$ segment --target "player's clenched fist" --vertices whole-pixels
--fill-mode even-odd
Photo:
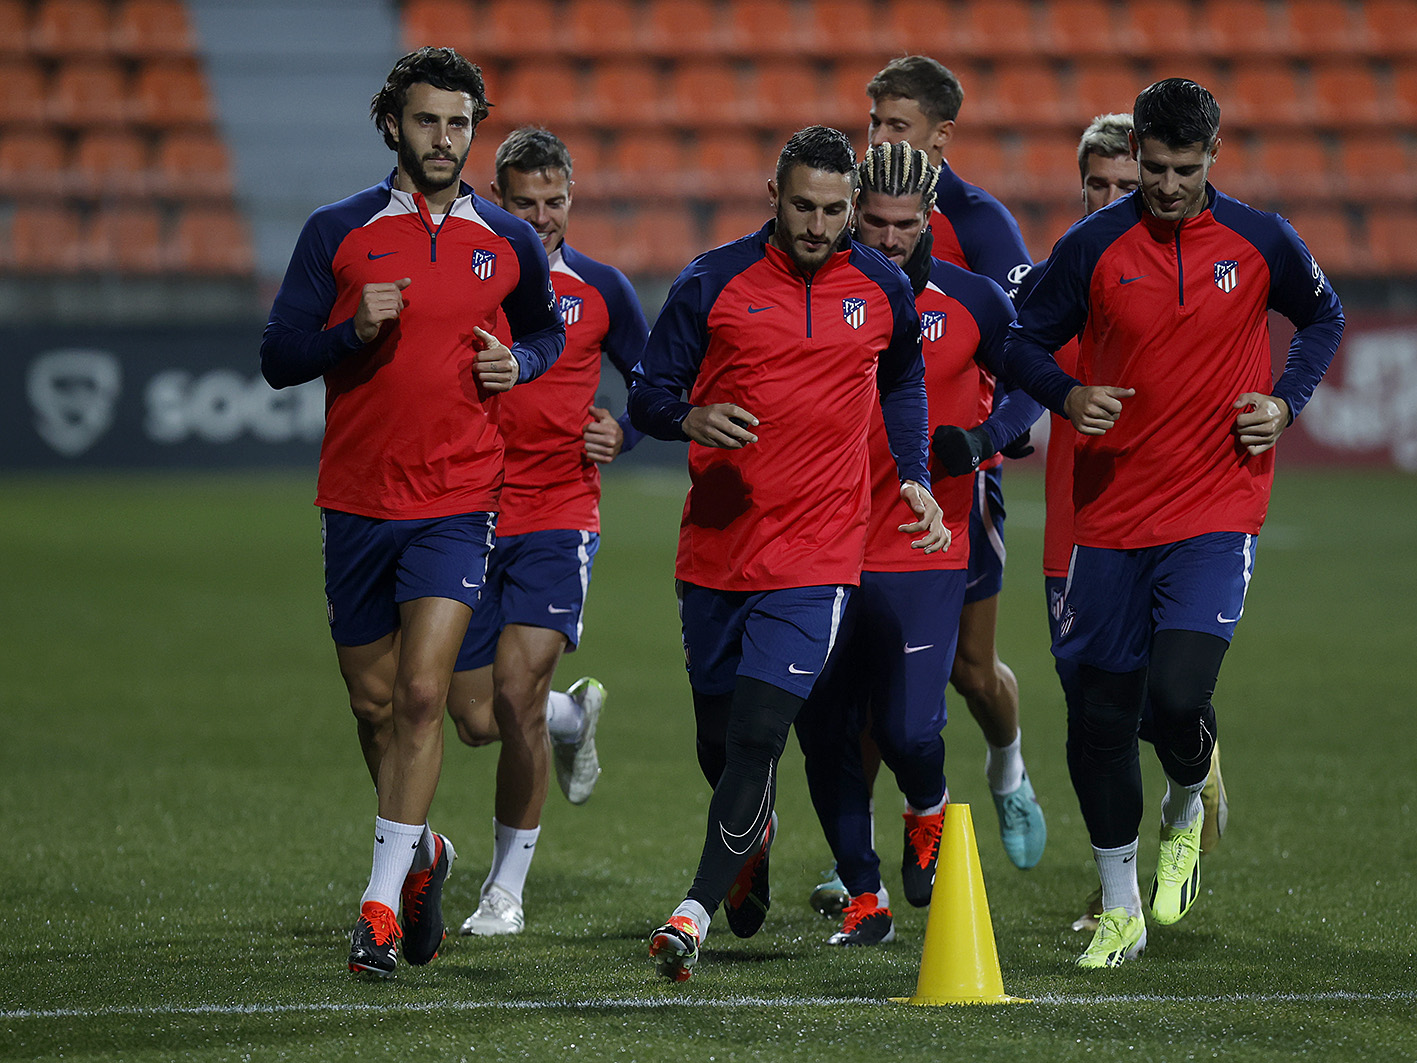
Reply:
[[[402,293],[411,283],[411,278],[404,278],[388,283],[371,283],[363,287],[360,302],[354,317],[354,325],[358,339],[365,344],[372,342],[379,334],[384,322],[397,319],[405,304]]]
[[[1102,435],[1116,422],[1122,411],[1122,400],[1136,395],[1134,389],[1095,385],[1074,387],[1067,395],[1064,406],[1066,414],[1077,431],[1083,435]]]
[[[516,384],[519,374],[519,365],[513,353],[492,334],[474,325],[474,335],[479,348],[474,368],[475,376],[485,389],[492,392],[506,392]]]

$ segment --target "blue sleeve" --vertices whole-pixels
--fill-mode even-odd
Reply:
[[[326,329],[325,325],[336,299],[336,287],[332,269],[333,256],[345,231],[322,221],[319,211],[307,220],[299,237],[264,331],[260,352],[262,373],[269,385],[277,389],[297,385],[321,377],[347,355],[364,348],[356,335],[352,318]]]
[[[525,383],[541,375],[558,359],[564,348],[565,328],[550,279],[550,268],[544,248],[530,224],[515,218],[521,228],[502,233],[513,246],[520,265],[520,277],[517,285],[504,299],[501,305],[507,319],[513,341],[510,348],[519,365],[518,383]]]
[[[1018,388],[1050,410],[1062,415],[1067,394],[1081,382],[1059,368],[1052,354],[1081,331],[1087,319],[1090,276],[1097,254],[1089,252],[1074,228],[1058,242],[1046,263],[1033,269],[1028,278],[1033,286],[1018,307],[1018,317],[1008,329],[1003,348],[1003,377],[1011,388]]]
[[[682,397],[691,390],[708,345],[707,318],[711,302],[706,299],[704,275],[697,261],[688,266],[676,280],[646,341],[640,362],[632,369],[627,407],[633,426],[648,435],[664,440],[687,441],[681,425],[693,406]]]
[[[1015,298],[1022,279],[1027,273],[1032,262],[1015,217],[1001,204],[996,201],[989,204],[991,210],[984,216],[988,221],[987,228],[983,226],[970,251],[970,270],[989,278],[999,285],[1010,299]]]
[[[928,413],[925,387],[920,318],[909,285],[901,274],[901,290],[891,299],[894,318],[894,327],[890,344],[878,357],[877,383],[884,422],[889,443],[901,480],[912,480],[929,489],[931,484],[928,468],[929,440]]]
[[[1015,316],[1013,306],[1004,292],[996,283],[983,281],[962,294],[961,301],[974,318],[981,336],[974,359],[997,379],[999,388],[993,410],[981,426],[997,451],[1029,429],[1043,412],[1042,406],[1020,390],[1010,387],[1003,370],[1004,343]]]
[[[602,351],[622,376],[628,388],[634,368],[642,358],[648,335],[648,327],[640,304],[627,279],[617,270],[606,267],[604,276],[596,280],[595,285],[606,302],[611,325],[602,343]],[[628,405],[618,420],[624,433],[622,452],[631,450],[645,434],[632,424]]]
[[[1288,351],[1285,368],[1273,389],[1273,394],[1286,402],[1293,420],[1308,402],[1335,355],[1343,332],[1345,321],[1339,298],[1311,253],[1287,221],[1278,218],[1281,234],[1279,251],[1271,266],[1271,284],[1269,306],[1286,316],[1297,328]]]

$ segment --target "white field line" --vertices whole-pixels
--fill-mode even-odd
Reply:
[[[93,1008],[20,1009],[0,1010],[0,1020],[232,1015],[343,1014],[405,1012],[448,1012],[686,1008],[797,1007],[839,1008],[843,1006],[880,1007],[890,1002],[879,998],[787,997],[745,997],[701,998],[687,996],[675,998],[597,998],[578,1000],[514,1001],[451,1001],[354,1003],[220,1004],[161,1007],[112,1006]],[[1322,991],[1303,993],[1185,995],[1147,994],[1079,995],[1044,994],[1028,1002],[1039,1006],[1084,1006],[1172,1003],[1196,1004],[1373,1003],[1417,1001],[1417,991],[1364,992]]]

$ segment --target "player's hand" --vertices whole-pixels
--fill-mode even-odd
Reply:
[[[954,425],[941,425],[936,428],[932,437],[932,452],[951,477],[970,475],[976,471],[982,461],[992,457],[995,451],[986,432],[980,427],[967,430]]]
[[[916,521],[900,525],[897,530],[909,534],[925,533],[923,537],[911,542],[912,549],[923,549],[927,555],[948,548],[952,539],[949,530],[943,523],[941,508],[928,490],[915,481],[907,480],[901,483],[901,497],[918,517]]]
[[[378,337],[384,322],[397,319],[406,304],[401,294],[411,283],[411,278],[403,278],[393,282],[367,284],[363,287],[359,304],[354,317],[354,325],[357,337],[363,345],[370,343]]]
[[[1102,435],[1114,424],[1120,415],[1123,405],[1122,400],[1136,395],[1134,389],[1109,386],[1094,385],[1075,387],[1069,392],[1064,405],[1065,413],[1079,433],[1087,435]]]
[[[1239,442],[1252,455],[1258,455],[1274,447],[1290,420],[1289,407],[1283,399],[1260,393],[1251,392],[1240,395],[1233,404],[1233,408],[1239,410],[1235,423]]]
[[[682,430],[689,439],[702,445],[726,449],[740,449],[759,440],[750,428],[760,425],[758,419],[746,410],[728,402],[699,407],[694,407],[681,423]]]
[[[621,452],[624,440],[624,433],[621,426],[608,410],[591,405],[589,411],[593,419],[583,430],[587,457],[593,462],[600,464],[607,464],[613,461]]]
[[[519,365],[513,353],[492,334],[474,325],[474,335],[479,348],[474,367],[474,374],[481,385],[490,392],[506,392],[516,384],[519,374]]]

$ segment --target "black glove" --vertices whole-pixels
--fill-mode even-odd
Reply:
[[[1035,449],[1030,442],[1030,429],[1025,429],[1021,434],[1008,442],[999,451],[1004,457],[1012,459],[1020,459],[1034,453]]]
[[[996,451],[982,427],[967,430],[951,425],[942,425],[935,429],[932,440],[932,451],[950,476],[962,476],[974,473],[982,462],[992,456]]]

